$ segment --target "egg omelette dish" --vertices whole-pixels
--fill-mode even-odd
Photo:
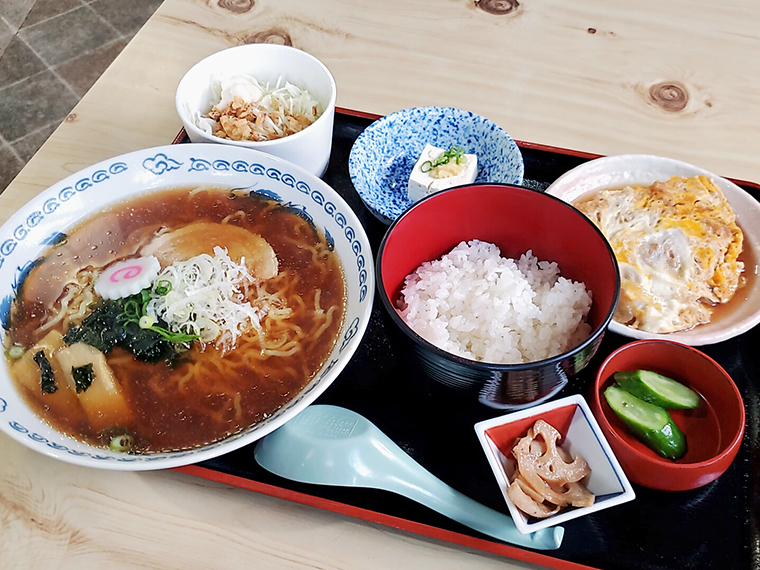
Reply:
[[[621,188],[600,190],[579,199],[572,204],[593,221],[609,241],[619,264],[621,279],[621,294],[614,321],[651,333],[667,333],[687,330],[709,321],[714,307],[728,301],[744,283],[744,263],[738,259],[743,247],[743,235],[735,220],[734,212],[722,192],[704,175],[688,178],[674,177],[664,182],[656,182],[650,186],[628,186]]]

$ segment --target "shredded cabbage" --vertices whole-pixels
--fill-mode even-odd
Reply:
[[[185,261],[178,261],[165,268],[156,278],[150,292],[151,298],[145,306],[145,314],[156,320],[163,319],[174,332],[198,335],[202,344],[213,344],[225,353],[235,347],[238,337],[254,328],[262,334],[261,321],[269,311],[271,298],[263,295],[257,302],[255,307],[247,300],[250,289],[258,284],[246,267],[244,258],[239,265],[231,260],[225,248],[214,247],[214,256],[202,254]]]
[[[315,121],[323,111],[323,106],[308,91],[280,78],[273,86],[268,82],[263,82],[254,77],[242,74],[229,77],[212,79],[211,88],[214,95],[214,105],[211,112],[205,115],[197,111],[193,117],[196,125],[206,133],[218,135],[220,131],[219,116],[229,112],[236,117],[241,118],[241,109],[230,110],[230,105],[236,100],[257,109],[253,114],[260,118],[252,121],[249,114],[248,125],[252,132],[249,137],[255,140],[265,140],[284,137],[307,126]],[[249,136],[247,131],[238,138],[233,132],[229,132],[224,128],[225,136],[234,140],[247,140]]]

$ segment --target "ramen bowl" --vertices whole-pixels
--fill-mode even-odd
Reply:
[[[378,219],[389,225],[412,204],[407,194],[410,175],[426,144],[445,149],[453,145],[463,147],[465,154],[476,154],[478,170],[475,182],[521,184],[523,180],[524,164],[520,149],[504,129],[488,119],[468,111],[449,107],[417,107],[398,111],[378,119],[363,131],[356,140],[349,155],[349,172],[353,185],[367,207]]]
[[[516,526],[521,533],[528,533],[559,524],[633,500],[636,495],[584,398],[578,394],[539,405],[535,407],[482,421],[475,425],[475,431]],[[586,488],[595,495],[593,504],[581,507],[565,507],[557,513],[544,518],[535,518],[527,515],[513,504],[508,493],[517,466],[512,450],[517,440],[526,436],[529,429],[539,420],[543,420],[558,431],[561,437],[556,443],[572,457],[579,456],[585,460],[592,472],[581,480]]]
[[[619,291],[619,279],[617,265],[610,246],[600,232],[586,217],[563,201],[536,191],[511,185],[477,184],[449,189],[426,197],[405,212],[390,226],[381,243],[376,260],[376,272],[379,295],[391,319],[409,342],[412,360],[428,377],[489,407],[500,409],[516,409],[535,405],[553,396],[587,365],[599,346],[616,307]],[[538,361],[507,364],[487,362],[455,355],[435,345],[413,330],[399,314],[398,305],[405,279],[424,263],[436,260],[462,242],[475,239],[494,244],[500,248],[502,257],[517,259],[529,250],[541,261],[556,262],[563,277],[585,284],[593,298],[586,320],[590,329],[589,337],[561,353]],[[458,294],[454,284],[451,295]]]
[[[668,491],[681,491],[694,489],[712,482],[725,472],[736,457],[742,441],[746,422],[744,405],[740,392],[729,374],[711,358],[696,348],[684,344],[656,339],[645,339],[626,344],[609,355],[598,370],[589,400],[590,406],[605,436],[628,477],[632,482],[654,489]],[[606,402],[604,391],[614,383],[614,372],[635,370],[651,370],[680,382],[698,393],[701,398],[700,407],[689,410],[668,410],[674,422],[685,434],[687,450],[683,457],[675,461],[663,458],[631,435]]]
[[[192,143],[203,142],[230,145],[256,150],[293,162],[316,176],[322,176],[326,170],[331,152],[334,116],[337,93],[335,80],[325,65],[307,52],[288,46],[272,44],[249,44],[229,48],[213,54],[194,65],[184,76],[178,85],[175,98],[176,110]],[[220,99],[219,81],[237,76],[248,76],[272,87],[289,83],[306,92],[321,106],[321,113],[315,121],[301,131],[279,138],[258,141],[248,140],[233,140],[213,135],[202,119]]]
[[[118,470],[143,470],[175,467],[212,458],[249,444],[284,424],[312,402],[336,379],[358,346],[367,326],[373,301],[374,277],[371,248],[361,225],[351,209],[336,192],[320,179],[287,161],[262,153],[234,146],[203,144],[185,144],[146,149],[113,158],[87,168],[53,185],[24,206],[0,228],[0,295],[4,350],[8,352],[11,305],[24,283],[25,277],[50,243],[61,244],[65,232],[87,220],[106,220],[104,231],[109,234],[117,225],[108,222],[115,205],[140,197],[149,202],[149,211],[165,189],[220,188],[224,191],[218,202],[239,200],[263,202],[258,198],[266,198],[277,209],[280,205],[305,226],[320,230],[342,265],[345,288],[345,317],[322,363],[300,389],[293,391],[281,405],[252,426],[214,442],[180,450],[145,454],[114,451],[85,443],[63,434],[33,411],[11,377],[7,359],[0,367],[0,428],[8,437],[52,458],[89,467]],[[78,234],[74,233],[65,240],[70,241]]]
[[[757,278],[757,263],[760,253],[760,203],[747,192],[733,182],[690,164],[668,158],[649,155],[618,155],[591,160],[567,172],[550,185],[546,192],[570,203],[597,190],[639,185],[649,186],[657,181],[666,181],[673,176],[690,177],[700,175],[708,176],[723,193],[734,212],[737,223],[743,233],[744,257],[746,285],[738,289],[733,298],[723,306],[718,307],[720,314],[718,318],[683,331],[662,334],[646,332],[613,320],[610,324],[610,331],[635,339],[654,339],[669,340],[693,346],[713,344],[727,340],[746,332],[760,322],[760,282]]]

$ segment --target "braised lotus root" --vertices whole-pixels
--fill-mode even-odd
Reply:
[[[557,513],[565,506],[584,507],[592,505],[595,499],[594,494],[588,491],[582,480],[592,472],[587,462],[579,454],[572,458],[569,453],[557,445],[561,436],[558,430],[540,418],[528,431],[526,436],[518,439],[513,448],[512,453],[517,463],[515,471],[511,478],[507,494],[515,506],[529,516],[540,518],[545,518]]]

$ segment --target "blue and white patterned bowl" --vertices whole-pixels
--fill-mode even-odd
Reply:
[[[413,203],[407,197],[408,178],[426,143],[441,148],[448,148],[452,145],[462,146],[467,154],[477,154],[478,164],[476,183],[504,183],[520,185],[523,181],[524,165],[520,150],[510,136],[500,127],[488,119],[465,110],[445,107],[417,107],[403,110],[390,114],[372,123],[355,141],[349,157],[349,172],[353,185],[369,210],[384,223],[390,224]]]
[[[30,410],[13,385],[5,362],[0,365],[0,430],[30,448],[54,458],[79,465],[117,470],[144,470],[176,467],[209,459],[249,444],[277,428],[310,404],[337,378],[359,345],[369,321],[375,288],[373,262],[369,241],[359,220],[342,198],[322,180],[293,164],[260,152],[233,146],[200,143],[159,147],[137,151],[102,162],[70,176],[47,189],[24,206],[0,228],[0,322],[3,328],[3,348],[7,349],[7,330],[10,305],[26,272],[55,236],[113,204],[134,196],[166,188],[203,185],[242,189],[265,195],[299,210],[325,232],[341,259],[345,274],[347,293],[346,317],[338,342],[323,367],[305,389],[275,414],[248,430],[217,443],[194,450],[141,456],[117,453],[87,445],[59,433]]]

